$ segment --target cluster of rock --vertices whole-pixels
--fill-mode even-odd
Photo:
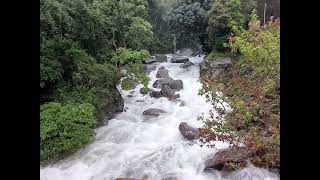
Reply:
[[[143,62],[145,63],[140,66],[140,70],[145,73],[148,74],[152,71],[156,69],[156,63],[160,63],[165,62],[167,61],[167,57],[168,56],[164,55],[158,54],[160,55],[152,56],[148,59]]]
[[[158,69],[158,71],[156,75],[157,78],[161,78],[154,82],[152,86],[155,88],[162,89],[159,91],[154,91],[150,92],[150,96],[153,97],[157,98],[164,97],[171,99],[169,100],[175,99],[180,97],[180,95],[179,94],[175,94],[176,91],[181,91],[179,90],[183,89],[183,81],[181,80],[175,80],[169,76],[169,71],[162,66]]]
[[[240,164],[243,168],[247,163],[247,159],[253,156],[255,152],[244,147],[231,147],[226,149],[221,150],[209,157],[204,163],[205,169],[209,169],[212,168],[218,170],[226,170],[224,166],[228,163],[235,163]],[[159,91],[155,91],[147,89],[141,88],[140,91],[143,94],[148,94],[152,97],[158,98],[162,97],[166,97],[175,102],[179,102],[182,100],[178,99],[181,96],[175,92],[183,89],[183,80],[175,80],[169,76],[169,71],[163,67],[160,67],[157,72],[156,76],[158,79],[152,84],[153,88],[162,89]],[[232,64],[232,59],[228,57],[222,57],[216,59],[212,61],[204,60],[200,65],[200,74],[204,73],[212,77],[217,77],[227,70]],[[182,136],[188,140],[196,140],[200,138],[200,133],[199,129],[191,126],[186,122],[181,122],[178,128]],[[170,63],[182,63],[179,68],[188,68],[194,64],[191,62],[187,56],[194,56],[195,53],[187,49],[181,52],[177,53],[181,56],[173,56]],[[156,69],[156,65],[153,63],[163,62],[167,62],[167,57],[163,55],[158,55],[145,61],[145,63],[142,67],[143,71],[147,73],[151,71]],[[143,115],[155,117],[159,116],[164,113],[166,113],[166,111],[160,109],[153,108],[143,111]],[[178,180],[177,176],[169,176],[162,179],[163,180]],[[134,180],[134,178],[123,178],[129,180]]]

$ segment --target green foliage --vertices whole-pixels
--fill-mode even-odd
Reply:
[[[149,52],[145,50],[136,51],[129,49],[119,48],[114,54],[111,61],[117,63],[121,65],[125,65],[125,64],[129,65],[126,71],[125,76],[122,80],[121,83],[122,88],[126,90],[133,88],[135,84],[142,83],[145,87],[148,85],[149,79],[144,73],[140,71],[140,66],[144,60],[150,56]]]
[[[111,61],[115,63],[119,63],[121,65],[130,64],[128,65],[139,63],[143,63],[141,62],[150,56],[150,55],[148,51],[144,50],[137,51],[129,49],[121,48],[119,48],[115,53],[114,51],[113,56],[111,60]]]
[[[50,158],[56,157],[58,154],[72,152],[83,146],[92,140],[94,133],[92,129],[95,125],[94,107],[91,105],[86,103],[82,104],[69,104],[63,105],[59,103],[48,103],[40,106],[40,160],[47,160]]]
[[[131,25],[128,30],[128,31],[125,35],[126,40],[128,43],[128,47],[132,48],[137,50],[146,49],[151,46],[153,39],[153,35],[152,28],[151,24],[141,18],[137,17],[134,17]]]
[[[269,22],[266,27],[260,27],[260,24],[251,27],[247,30],[241,27],[233,27],[235,34],[229,41],[228,46],[234,54],[238,56],[236,63],[230,69],[226,71],[223,77],[227,77],[228,81],[223,81],[222,78],[213,78],[203,79],[204,89],[200,92],[205,95],[214,106],[213,111],[219,113],[217,117],[211,116],[208,118],[198,118],[206,124],[202,130],[203,142],[211,142],[216,135],[222,132],[226,132],[229,135],[219,136],[218,140],[228,141],[237,144],[242,143],[250,149],[257,150],[259,153],[249,159],[254,165],[266,167],[280,168],[280,96],[280,20],[273,22]],[[224,108],[219,108],[217,105],[221,104],[221,101],[227,102],[232,110],[227,112]],[[258,20],[254,10],[251,17],[250,25]],[[216,91],[222,92],[222,95],[216,95]],[[224,84],[221,88],[217,85]]]
[[[213,51],[209,53],[207,57],[207,60],[212,61],[220,57],[229,57],[232,55],[228,53],[215,52]]]
[[[233,27],[235,26],[239,27],[243,27],[245,25],[245,21],[247,21],[247,16],[250,15],[251,10],[253,9],[255,4],[250,0],[214,0],[211,9],[207,12],[208,21],[208,25],[207,30],[209,37],[210,44],[213,49],[220,51],[224,51],[224,43],[226,43]]]
[[[199,36],[205,32],[205,10],[206,4],[199,2],[186,0],[182,0],[174,3],[172,8],[165,14],[165,20],[169,23],[169,28],[173,34],[177,37],[177,48],[188,47],[197,47],[200,43]]]

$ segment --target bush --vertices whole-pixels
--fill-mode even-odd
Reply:
[[[219,117],[201,118],[206,125],[201,129],[203,142],[210,142],[213,140],[219,140],[228,141],[237,145],[241,143],[253,150],[256,150],[257,154],[250,159],[252,163],[259,166],[275,168],[280,168],[280,92],[280,21],[269,22],[266,27],[262,27],[246,30],[239,28],[234,28],[235,36],[230,39],[229,46],[234,54],[238,56],[238,61],[225,74],[229,80],[224,82],[220,79],[211,79],[209,80],[203,79],[204,87],[201,93],[205,95],[212,95],[207,97],[214,106],[213,110],[219,113]],[[230,105],[232,111],[227,111],[216,106],[222,100],[226,102]],[[224,94],[220,96],[215,95],[214,91],[220,91]],[[222,89],[216,85],[223,83]],[[253,21],[256,17],[253,12]],[[226,134],[219,134],[223,132]]]
[[[48,160],[49,158],[53,158],[63,153],[73,152],[80,148],[92,140],[94,133],[92,129],[96,123],[94,113],[94,107],[90,104],[86,103],[80,104],[67,104],[63,105],[59,103],[50,102],[40,106],[40,161]]]

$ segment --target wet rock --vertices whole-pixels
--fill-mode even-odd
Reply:
[[[152,91],[152,93],[151,91],[149,95],[152,97],[157,98],[158,98],[162,97],[162,93],[161,95],[160,91]]]
[[[189,61],[188,57],[184,56],[173,56],[171,60],[171,63],[185,63]]]
[[[145,73],[148,74],[152,71],[156,69],[156,65],[150,64],[143,64],[140,66],[140,70]]]
[[[144,100],[136,100],[136,102],[144,102]]]
[[[164,85],[161,90],[160,92],[163,97],[171,98],[175,96],[175,90],[171,89],[170,86],[166,85]]]
[[[174,81],[175,80],[170,77],[166,77],[166,78],[156,80],[153,84],[152,86],[155,88],[161,88],[165,85],[169,85],[173,83]]]
[[[156,75],[157,78],[165,78],[169,77],[169,71],[162,66],[158,69],[158,71]]]
[[[151,91],[149,90],[151,89],[147,88],[144,87],[140,89],[140,93],[143,94],[147,94]]]
[[[205,168],[213,168],[219,170],[223,170],[224,168],[225,163],[230,163],[230,162],[242,164],[240,165],[243,166],[246,164],[246,160],[254,155],[254,151],[247,149],[249,148],[243,147],[232,147],[225,149],[221,150],[215,154],[205,161]]]
[[[201,77],[204,73],[205,74],[212,77],[217,77],[224,73],[228,68],[232,66],[233,62],[233,60],[229,57],[219,57],[214,60],[210,61],[206,60],[201,63],[200,64],[200,73]]]
[[[178,98],[180,98],[180,94],[176,94],[172,97],[168,99],[171,100],[169,101],[174,100]]]
[[[167,56],[165,55],[159,54],[155,56],[156,61],[161,63],[162,62],[166,62],[167,60]]]
[[[156,58],[154,56],[144,61],[145,64],[151,64],[157,62]]]
[[[182,89],[183,89],[183,81],[181,80],[173,80],[175,81],[171,81],[169,84],[170,88],[171,88],[178,91]]]
[[[190,61],[187,62],[179,66],[181,68],[187,68],[195,64]]]
[[[124,100],[121,94],[118,90],[119,89],[114,89],[113,91],[114,95],[110,97],[108,103],[104,106],[98,109],[97,112],[97,119],[98,119],[97,123],[97,127],[107,124],[107,121],[111,119],[118,113],[123,111],[124,109]]]
[[[145,110],[143,113],[143,115],[154,116],[159,116],[163,113],[166,113],[166,111],[160,109],[152,108],[151,109]]]
[[[179,130],[182,135],[189,140],[193,140],[198,138],[199,136],[199,130],[196,128],[190,126],[185,122],[181,122],[179,126]]]
[[[178,180],[178,178],[174,176],[168,176],[161,179],[162,180]]]
[[[130,94],[128,95],[127,96],[127,97],[132,98],[134,96]]]

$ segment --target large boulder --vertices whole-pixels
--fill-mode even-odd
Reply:
[[[150,108],[150,109],[144,111],[143,114],[144,115],[153,116],[157,117],[155,116],[160,116],[161,114],[166,113],[166,111],[159,109],[154,108]]]
[[[140,67],[140,71],[144,72],[144,73],[148,74],[152,71],[156,69],[156,65],[150,64],[142,64]]]
[[[153,56],[148,59],[144,60],[144,63],[147,64],[151,64],[157,62],[156,58]]]
[[[180,65],[179,67],[182,68],[187,68],[195,64],[190,61],[189,61],[185,63]]]
[[[209,76],[214,77],[212,78],[217,77],[224,73],[228,68],[232,66],[233,62],[233,60],[229,57],[219,57],[214,60],[209,61],[207,60],[203,61],[200,65],[200,73],[201,75],[206,74]]]
[[[155,57],[156,61],[161,63],[162,62],[166,62],[167,60],[167,56],[162,54],[157,54]]]
[[[189,140],[193,140],[199,138],[199,130],[196,128],[190,126],[185,122],[181,122],[179,126],[179,130],[182,135]]]
[[[182,89],[183,89],[183,81],[181,80],[173,80],[175,81],[171,81],[169,84],[170,88],[178,91]]]
[[[174,82],[174,79],[170,77],[166,77],[166,78],[156,80],[153,84],[152,86],[155,88],[159,88],[159,89],[163,87],[163,85],[169,85]]]
[[[221,170],[225,169],[225,164],[228,163],[232,162],[233,163],[237,163],[241,166],[243,167],[246,163],[246,160],[254,155],[254,151],[249,149],[245,147],[238,147],[234,146],[229,148],[218,151],[218,152],[205,161],[205,168],[212,168],[214,169]]]
[[[165,78],[169,77],[169,71],[162,66],[158,69],[158,71],[156,75],[157,78]]]
[[[123,111],[124,109],[124,100],[121,94],[118,89],[115,88],[112,92],[114,96],[110,96],[108,103],[104,106],[102,107],[97,110],[97,119],[98,119],[97,123],[97,127],[104,125],[118,113]]]
[[[171,63],[185,63],[189,61],[188,57],[184,56],[173,56],[171,59]]]
[[[166,78],[156,80],[153,84],[152,86],[155,88],[161,88],[165,85],[167,85],[172,89],[179,91],[179,90],[183,89],[183,81],[181,80],[174,80],[174,79],[170,77],[166,77]]]
[[[166,85],[164,85],[161,90],[160,92],[163,97],[172,98],[175,96],[175,90],[171,89],[170,86]]]

